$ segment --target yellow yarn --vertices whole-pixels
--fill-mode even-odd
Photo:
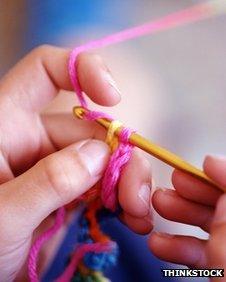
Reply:
[[[92,272],[93,275],[96,279],[96,281],[103,282],[112,282],[110,280],[105,277],[104,277],[102,273],[97,271]]]
[[[115,134],[115,132],[118,128],[122,126],[122,123],[120,121],[116,120],[115,120],[111,122],[107,132],[106,140],[104,141],[110,146],[112,153],[118,146],[118,138]]]
[[[110,282],[110,280],[103,276],[103,274],[101,272],[92,270],[88,268],[82,263],[80,263],[78,267],[79,272],[84,278],[85,280],[85,277],[90,276],[94,277],[95,279],[95,281],[104,282]]]

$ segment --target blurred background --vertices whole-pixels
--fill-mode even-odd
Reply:
[[[123,43],[97,51],[104,58],[120,88],[123,95],[121,104],[112,109],[104,109],[151,140],[174,152],[190,162],[200,167],[204,157],[207,153],[218,154],[226,154],[226,105],[225,101],[226,83],[226,40],[225,36],[226,16],[220,16],[203,21]],[[47,0],[43,1],[33,0],[0,0],[0,75],[2,75],[23,56],[32,49],[41,44],[50,44],[68,47],[72,47],[122,29],[137,25],[203,1],[180,0],[95,0]],[[133,262],[139,265],[137,277],[145,273],[142,281],[150,281],[151,277],[155,276],[155,281],[161,281],[160,267],[164,265],[146,250],[146,238],[134,235],[119,227],[119,238],[128,239],[128,249],[134,241],[139,246],[137,254]],[[188,234],[206,238],[207,234],[196,228],[166,221],[156,215],[155,219],[156,229],[167,232]],[[150,157],[156,186],[171,187],[170,176],[171,168]],[[69,111],[76,103],[75,97],[66,93],[61,93],[53,103],[48,107],[48,111]],[[121,277],[119,281],[138,281],[133,274],[133,280]]]

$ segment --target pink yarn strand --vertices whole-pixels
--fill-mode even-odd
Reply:
[[[131,156],[133,146],[129,143],[128,143],[132,130],[128,128],[124,128],[121,132],[119,138],[120,143],[118,147],[112,155],[106,170],[104,176],[102,183],[102,199],[105,207],[114,211],[117,205],[117,189],[116,189],[119,178],[124,165],[128,162]],[[105,244],[101,243],[90,243],[79,246],[75,252],[68,266],[61,276],[57,280],[57,282],[65,282],[70,281],[77,269],[79,262],[87,253],[92,252],[100,253],[102,252],[111,251],[114,245],[110,242]]]
[[[98,111],[89,111],[85,114],[85,118],[88,120],[95,120],[100,118],[104,118],[110,121],[114,120],[113,119],[109,114]]]
[[[214,14],[214,10],[210,4],[209,6],[207,2],[202,4],[199,4],[163,17],[159,19],[145,23],[145,24],[121,31],[117,33],[110,35],[100,39],[89,42],[85,44],[74,49],[71,53],[68,67],[71,80],[71,82],[77,95],[80,102],[83,107],[87,108],[87,104],[84,98],[83,93],[80,87],[77,75],[76,68],[76,60],[79,53],[86,51],[92,50],[98,48],[102,48],[106,46],[111,45],[149,34],[151,34],[162,31],[172,28],[201,20],[209,17]]]
[[[44,243],[53,237],[53,236],[60,228],[63,225],[65,217],[65,211],[64,207],[60,207],[57,211],[55,222],[53,226],[51,227],[45,232],[39,236],[31,248],[29,253],[28,264],[28,275],[31,282],[38,282],[39,280],[37,272],[38,255],[39,255],[40,250]]]
[[[113,211],[115,211],[118,202],[117,199],[118,198],[117,191],[117,186],[119,179],[121,173],[123,168],[127,163],[131,157],[131,155],[133,147],[129,142],[129,136],[131,135],[132,131],[131,129],[127,128],[123,128],[121,132],[120,133],[119,140],[120,142],[116,150],[112,154],[110,159],[106,170],[102,181],[102,187],[101,196],[104,206],[109,209]]]
[[[72,278],[75,272],[80,261],[87,253],[91,252],[98,253],[107,252],[111,252],[114,247],[115,247],[115,243],[114,242],[110,242],[108,243],[90,243],[84,244],[79,246],[76,251],[73,255],[71,259],[70,263],[67,267],[63,274],[55,281],[58,282],[69,282]]]
[[[215,14],[214,5],[207,2],[193,6],[178,12],[166,16],[139,26],[128,29],[105,37],[101,39],[92,41],[76,48],[71,52],[68,67],[71,82],[82,107],[87,108],[87,103],[84,97],[83,93],[79,84],[76,67],[76,62],[78,54],[82,52],[111,45],[149,34],[153,34],[165,30],[190,23],[207,18]],[[127,163],[130,158],[132,150],[132,145],[128,143],[128,139],[131,132],[129,129],[124,129],[121,134],[120,144],[116,150],[112,155],[103,180],[102,199],[106,207],[112,210],[115,210],[117,203],[117,183],[123,166]],[[39,252],[43,244],[53,236],[63,224],[65,211],[63,207],[57,211],[57,215],[55,223],[52,227],[39,237],[31,248],[28,263],[28,270],[30,281],[35,282],[39,281],[37,273],[37,261]],[[87,246],[85,247],[81,246],[79,252],[73,256],[72,262],[67,269],[69,269],[67,273],[71,273],[72,269],[76,268],[79,259],[84,256],[84,254],[92,249],[93,251],[97,250],[101,246],[93,244],[94,247]],[[92,120],[99,118],[107,118],[112,121],[112,119],[109,115],[99,112],[91,111],[86,117],[87,119]],[[58,280],[62,282],[70,280]]]

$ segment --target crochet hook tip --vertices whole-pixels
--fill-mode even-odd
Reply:
[[[88,110],[83,107],[79,106],[75,106],[74,108],[73,106],[73,112],[74,116],[80,119],[84,119],[84,115],[87,113],[88,113],[89,110]],[[106,119],[102,118],[99,118],[95,120],[96,122],[106,129],[108,129],[110,125],[110,121]]]
[[[80,119],[83,119],[83,116],[86,110],[84,110],[86,109],[80,106],[75,106],[74,108],[73,106],[73,111],[74,115]]]

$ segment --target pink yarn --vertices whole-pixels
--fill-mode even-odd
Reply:
[[[43,244],[51,238],[60,228],[63,225],[65,216],[65,211],[64,207],[60,207],[57,211],[56,217],[54,225],[45,232],[39,236],[31,248],[29,253],[28,266],[28,275],[31,282],[38,282],[39,280],[37,272],[37,265],[38,255]]]
[[[110,210],[115,211],[118,202],[117,199],[117,186],[121,172],[124,166],[129,160],[131,156],[133,146],[129,143],[128,143],[132,130],[128,128],[123,128],[120,133],[119,138],[120,143],[116,150],[112,154],[110,159],[102,181],[102,190],[101,195],[104,206]],[[84,257],[86,253],[91,252],[95,252],[99,253],[112,250],[112,242],[106,244],[100,243],[85,244],[80,246],[75,252],[73,256],[69,265],[63,273],[57,280],[57,282],[68,282],[72,278],[75,271],[80,260]],[[98,113],[98,117],[100,115],[103,113]]]
[[[85,114],[85,118],[88,120],[95,120],[100,118],[104,118],[108,120],[112,121],[113,119],[110,115],[99,111],[89,111]]]
[[[117,199],[117,186],[121,172],[124,166],[129,160],[130,159],[133,147],[129,142],[128,144],[129,138],[130,134],[131,136],[132,131],[128,128],[123,128],[120,133],[119,138],[120,143],[119,144],[116,150],[112,154],[110,159],[106,170],[102,181],[102,187],[101,196],[104,206],[109,209],[113,211],[115,211],[118,202]]]
[[[85,51],[103,47],[108,45],[112,45],[117,43],[148,34],[152,34],[160,31],[169,29],[174,27],[204,19],[214,14],[213,8],[207,3],[203,3],[169,15],[165,17],[147,23],[140,26],[125,30],[85,44],[74,49],[71,54],[68,68],[71,82],[77,95],[81,105],[85,108],[87,108],[87,104],[79,84],[76,67],[76,61],[78,54]],[[131,156],[132,146],[128,143],[128,139],[131,133],[130,129],[123,129],[120,135],[120,143],[118,148],[112,155],[103,179],[102,199],[106,207],[112,210],[114,210],[117,204],[117,191],[116,186],[123,166],[127,163]],[[43,244],[53,236],[59,229],[62,225],[64,220],[64,207],[58,209],[55,223],[52,227],[39,237],[31,248],[29,255],[28,266],[28,272],[30,281],[35,282],[39,281],[37,273],[37,262],[38,254]],[[72,270],[76,269],[78,261],[83,257],[85,253],[89,251],[102,252],[104,247],[103,245],[96,243],[94,244],[81,246],[74,255],[72,261],[63,275],[59,278],[58,282],[64,282],[69,280]],[[105,118],[112,120],[110,116],[104,113],[91,111],[85,117],[90,120],[94,120],[98,118]]]
[[[98,253],[105,252],[111,252],[114,247],[115,249],[115,244],[114,242],[110,242],[108,243],[88,243],[81,245],[77,248],[75,253],[73,255],[69,264],[64,272],[56,281],[57,282],[66,282],[70,281],[73,276],[73,275],[77,268],[79,262],[87,253],[92,252]]]
[[[208,17],[214,13],[213,8],[207,3],[203,3],[188,8],[171,14],[159,19],[152,21],[146,23],[142,25],[128,29],[122,31],[105,37],[98,40],[94,40],[76,48],[71,52],[69,63],[69,71],[71,82],[81,104],[85,108],[87,108],[87,104],[84,97],[83,93],[79,84],[76,68],[76,60],[78,55],[82,52],[92,50],[98,48],[102,48],[106,46],[111,45],[125,41],[143,36],[147,34],[151,34],[168,29],[189,23],[204,19]]]

